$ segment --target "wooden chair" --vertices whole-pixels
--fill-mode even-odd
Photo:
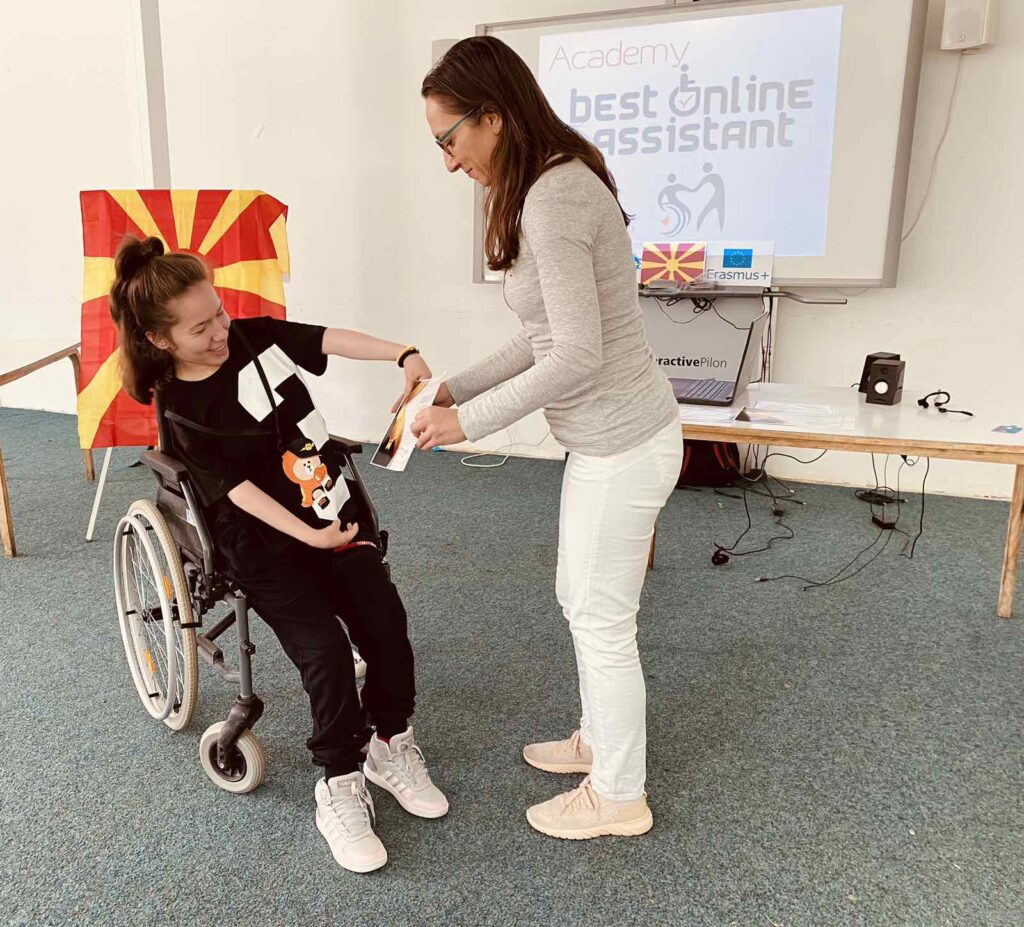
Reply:
[[[57,343],[41,341],[10,341],[0,346],[0,387],[10,383],[65,358],[69,359],[73,367],[76,396],[80,390],[80,343],[58,348]],[[16,545],[3,457],[0,449],[0,529],[5,557],[12,558],[16,556]],[[82,449],[86,476],[89,481],[95,481],[94,460],[90,449]]]

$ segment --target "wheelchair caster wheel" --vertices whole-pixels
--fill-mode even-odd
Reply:
[[[225,723],[221,721],[211,725],[204,733],[200,742],[200,758],[204,771],[218,787],[232,793],[243,794],[252,791],[265,781],[267,764],[265,749],[257,737],[249,730],[242,731],[229,757],[219,757],[218,740]]]

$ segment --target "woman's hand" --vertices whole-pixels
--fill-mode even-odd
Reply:
[[[425,450],[438,446],[460,443],[466,440],[466,436],[459,422],[457,410],[432,406],[418,412],[411,428],[412,432],[417,438],[417,448]]]
[[[450,408],[456,404],[447,386],[443,381],[440,386],[433,403],[434,406],[445,408]]]
[[[358,524],[348,523],[345,530],[341,529],[340,521],[335,521],[321,529],[311,529],[312,534],[307,542],[312,546],[320,549],[333,550],[345,546],[353,541],[359,530]]]
[[[421,380],[426,380],[432,377],[431,369],[419,354],[413,354],[406,358],[403,368],[406,381],[404,392],[393,405],[391,409],[392,414],[396,413],[417,383]]]

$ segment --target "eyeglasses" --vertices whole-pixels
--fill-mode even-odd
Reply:
[[[442,150],[451,156],[452,148],[452,143],[451,138],[453,134],[464,121],[477,113],[478,109],[474,109],[463,116],[446,131],[442,135],[435,138],[435,142]]]

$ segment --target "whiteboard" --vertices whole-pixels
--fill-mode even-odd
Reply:
[[[601,149],[617,181],[624,208],[634,219],[631,229],[636,254],[643,241],[773,241],[776,249],[774,284],[785,286],[894,286],[896,282],[928,0],[702,0],[692,3],[480,25],[476,33],[496,36],[516,50],[534,71],[555,111]],[[482,197],[477,196],[475,280],[484,280]]]

